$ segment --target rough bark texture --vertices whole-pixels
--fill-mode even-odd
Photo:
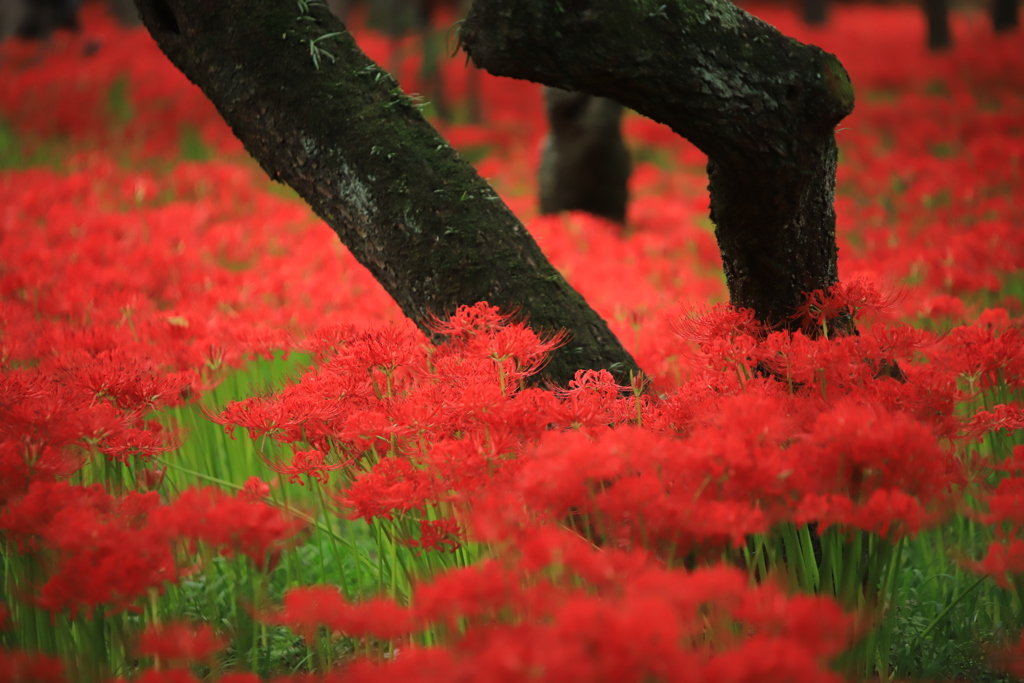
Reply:
[[[621,378],[638,367],[607,326],[549,263],[525,229],[476,172],[435,132],[394,80],[363,54],[340,22],[323,3],[251,0],[136,0],[142,21],[172,62],[206,93],[250,153],[271,177],[294,187],[421,328],[460,305],[486,300],[505,309],[518,309],[541,331],[567,330],[572,338],[545,369],[546,377],[563,384],[580,368],[608,368]]]
[[[538,176],[540,214],[550,214],[572,210],[584,211],[621,224],[625,222],[628,199],[628,181],[631,171],[631,159],[621,133],[622,104],[610,100],[554,88],[544,88],[549,132],[544,144]]]
[[[924,0],[924,8],[927,24],[927,45],[930,50],[941,50],[952,46],[952,40],[949,23],[949,0]]]
[[[809,291],[828,288],[837,281],[834,194],[837,153],[833,128],[853,109],[853,92],[848,75],[835,56],[787,37],[724,0],[476,0],[460,31],[460,42],[478,66],[495,73],[612,99],[670,127],[708,154],[711,208],[733,305],[752,308],[759,319],[773,326],[793,328],[792,313]]]

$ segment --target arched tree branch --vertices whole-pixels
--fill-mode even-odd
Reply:
[[[808,291],[829,289],[837,280],[834,199],[837,154],[833,127],[853,110],[854,96],[849,76],[834,55],[791,39],[725,0],[476,0],[460,31],[461,44],[477,65],[495,74],[536,81],[547,85],[613,99],[671,128],[709,155],[711,210],[733,305],[752,308],[760,320],[775,327],[793,327],[791,315]]]

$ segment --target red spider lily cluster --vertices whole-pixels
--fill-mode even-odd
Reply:
[[[1019,34],[995,40],[979,19],[956,17],[957,50],[946,57],[922,53],[917,8],[840,8],[829,28],[810,31],[775,9],[761,13],[785,32],[838,53],[863,96],[837,135],[842,154],[837,201],[843,282],[793,313],[808,333],[761,329],[750,312],[727,307],[698,151],[663,127],[633,115],[624,124],[637,158],[626,230],[583,215],[535,218],[528,227],[552,262],[605,318],[649,375],[622,387],[605,371],[581,370],[564,389],[532,383],[564,336],[540,337],[517,315],[482,302],[437,319],[432,330],[449,341],[432,347],[328,229],[295,200],[273,193],[206,100],[164,59],[144,30],[122,31],[90,4],[81,36],[58,34],[41,59],[38,46],[11,42],[0,49],[0,113],[28,158],[60,140],[60,169],[0,170],[0,542],[32,570],[4,587],[0,639],[14,628],[15,604],[41,608],[53,619],[145,613],[149,602],[223,554],[268,575],[305,536],[308,517],[271,503],[270,478],[328,493],[338,515],[388,530],[405,553],[430,558],[482,547],[483,562],[416,578],[405,594],[348,596],[329,586],[292,587],[280,605],[250,605],[261,624],[287,626],[310,643],[339,634],[358,640],[365,654],[316,680],[839,681],[831,664],[882,616],[847,613],[829,596],[804,596],[744,565],[748,539],[794,524],[897,542],[963,512],[994,530],[988,555],[962,562],[1008,587],[1024,572],[1024,449],[988,447],[1024,426],[1024,349],[1017,272],[1023,261],[1024,55]],[[277,352],[309,353],[311,365],[282,388],[202,411],[225,431],[276,446],[236,495],[212,487],[170,491],[163,476],[188,434],[157,416],[200,400],[234,368]],[[537,86],[481,76],[486,125],[446,124],[440,128],[461,150],[488,152],[478,166],[520,215],[532,217],[543,114]],[[195,681],[194,663],[214,663],[236,634],[215,624],[150,623],[137,633],[138,681]],[[2,648],[0,681],[65,681],[59,658]],[[835,338],[822,323],[839,312],[856,319],[861,334]],[[175,158],[190,138],[221,156],[217,161],[181,162]],[[467,96],[467,71],[454,62],[443,67],[454,100]],[[360,45],[380,61],[393,46],[373,32],[359,31]],[[402,82],[417,91],[417,56],[409,49]],[[1019,672],[1019,644],[996,657]],[[221,674],[226,683],[256,682],[256,673]]]
[[[650,680],[842,680],[823,665],[843,650],[855,633],[854,621],[833,604],[811,597],[788,597],[775,586],[750,587],[743,573],[719,567],[685,574],[654,567],[643,554],[611,552],[600,555],[549,536],[543,549],[535,542],[531,559],[520,558],[508,566],[496,562],[456,571],[415,591],[413,608],[403,609],[376,600],[352,606],[330,588],[296,589],[287,597],[282,612],[272,618],[304,628],[316,625],[340,631],[389,637],[436,622],[452,630],[453,638],[448,647],[399,650],[383,670],[373,663],[357,663],[345,671],[346,680],[373,681],[400,679],[418,681],[453,680],[637,681]],[[559,555],[559,577],[535,576],[531,567],[545,550]],[[460,635],[460,619],[474,625]],[[518,617],[515,626],[506,624],[509,614]],[[823,621],[830,625],[826,633],[819,628]],[[585,580],[588,590],[578,587]]]
[[[180,561],[182,552],[201,542],[226,554],[237,552],[249,557],[259,566],[271,566],[279,552],[301,531],[301,523],[284,516],[277,508],[264,504],[254,504],[213,489],[191,489],[169,504],[161,504],[159,494],[130,492],[116,498],[97,486],[76,486],[64,481],[35,481],[17,498],[7,501],[0,516],[0,530],[17,551],[36,557],[46,570],[46,583],[28,587],[34,594],[23,596],[54,613],[69,611],[73,617],[79,609],[132,610],[137,601],[153,590],[162,591],[167,583],[174,583],[188,567]]]

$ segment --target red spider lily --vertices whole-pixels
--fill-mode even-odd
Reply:
[[[347,603],[334,586],[312,586],[292,589],[285,594],[282,610],[275,614],[263,615],[262,619],[269,623],[285,625],[300,633],[308,642],[312,642],[320,626],[348,635],[362,636],[371,634],[384,638],[396,637],[407,633],[415,628],[409,611],[398,607],[392,601],[372,599],[356,604]]]
[[[349,464],[351,460],[329,462],[326,455],[318,450],[300,451],[296,450],[289,465],[264,458],[264,462],[272,469],[279,473],[289,475],[289,482],[304,485],[303,477],[307,477],[325,485],[329,476],[329,472],[343,468]]]
[[[0,505],[4,505],[9,501],[26,493],[29,484],[33,482],[47,483],[70,475],[81,467],[82,455],[46,445],[33,445],[25,446],[9,441],[0,443]]]
[[[324,585],[294,588],[285,593],[283,609],[280,614],[264,617],[268,622],[287,625],[305,638],[307,643],[312,643],[319,627],[332,623],[335,616],[345,608],[346,604],[336,587]]]
[[[560,332],[544,341],[534,332],[523,324],[515,324],[499,329],[493,330],[485,337],[477,337],[466,349],[467,354],[479,353],[501,365],[510,360],[514,361],[514,365],[505,371],[507,385],[514,389],[519,382],[535,374],[546,364],[548,355],[554,350],[565,344],[569,338],[566,332]]]
[[[808,492],[832,490],[859,501],[877,489],[898,489],[931,505],[942,502],[964,481],[959,477],[953,450],[940,445],[927,425],[904,413],[879,409],[872,405],[846,399],[835,403],[816,417],[814,424],[796,447],[799,453],[796,457],[804,464],[796,475],[809,483],[803,485]]]
[[[149,626],[142,634],[137,649],[140,654],[157,657],[166,662],[204,662],[209,660],[226,647],[227,643],[224,639],[217,637],[211,627],[205,624],[197,625],[182,623],[170,623],[162,626]]]
[[[188,669],[167,669],[159,670],[152,669],[144,671],[136,680],[140,683],[199,683],[199,679]]]
[[[1006,575],[1024,574],[1024,540],[1018,539],[1006,541],[995,541],[989,547],[986,555],[980,562],[968,562],[964,563],[970,570],[983,574],[989,574],[996,583],[1004,589],[1011,590],[1012,586]]]
[[[281,551],[288,548],[298,540],[297,536],[304,528],[304,523],[288,516],[280,510],[263,502],[252,502],[242,497],[233,497],[213,488],[188,489],[172,504],[158,508],[152,514],[150,524],[178,538],[204,542],[226,554],[237,552],[248,556],[258,567],[271,569],[275,566]]]
[[[485,492],[493,487],[509,485],[519,470],[520,461],[513,456],[520,452],[521,446],[517,435],[487,427],[488,435],[474,434],[459,440],[443,439],[433,445],[426,454],[416,460],[433,476],[429,483],[434,487],[434,495],[442,496],[439,500],[451,500],[473,499],[477,493]]]
[[[218,683],[262,683],[262,679],[255,673],[227,673],[219,677]]]
[[[710,680],[734,683],[753,683],[757,681],[791,681],[795,683],[838,683],[844,680],[842,676],[821,667],[820,660],[812,649],[804,647],[797,640],[754,636],[746,641],[727,656],[717,656],[703,668],[703,674]]]
[[[370,522],[375,516],[393,520],[394,514],[423,509],[428,502],[438,500],[440,491],[430,473],[418,467],[407,459],[399,457],[384,457],[373,467],[372,471],[359,475],[350,487],[338,496],[337,503],[348,511],[351,518],[362,518]]]
[[[947,516],[941,511],[927,508],[917,499],[899,490],[876,490],[864,501],[856,502],[845,496],[808,494],[801,502],[794,518],[799,524],[818,521],[820,528],[836,525],[856,528],[890,538],[906,535],[913,536],[923,529],[933,526]]]
[[[152,421],[146,423],[138,422],[146,427],[142,429],[134,427],[123,426],[117,433],[106,437],[98,449],[110,459],[126,464],[136,458],[144,461],[175,450],[181,446],[181,438],[179,434],[174,432],[168,433],[159,422]]]
[[[367,369],[377,369],[389,374],[400,368],[410,368],[416,366],[422,362],[425,340],[420,331],[407,325],[399,326],[393,325],[374,332],[353,334],[334,356],[337,361]]]
[[[230,404],[215,420],[288,445],[296,452],[357,457],[372,448],[383,462],[340,496],[357,516],[402,516],[418,524],[439,501],[455,503],[472,539],[488,542],[501,561],[419,586],[411,610],[387,601],[293,605],[294,626],[398,638],[435,622],[453,626],[437,649],[406,646],[384,666],[362,661],[323,680],[631,681],[636,680],[834,681],[827,662],[856,635],[832,604],[749,587],[743,575],[718,570],[674,574],[657,565],[687,548],[718,547],[781,521],[812,519],[895,536],[932,524],[966,479],[951,450],[992,431],[1019,428],[1019,404],[990,393],[1019,390],[1024,373],[1019,302],[1003,297],[995,310],[977,312],[1023,265],[1019,126],[1024,80],[1019,43],[959,22],[956,60],[897,50],[918,17],[912,9],[844,8],[835,26],[812,34],[776,9],[763,8],[772,24],[841,56],[859,88],[899,90],[898,101],[862,103],[837,138],[842,150],[837,207],[842,285],[807,304],[812,323],[829,313],[900,313],[939,330],[978,318],[940,335],[893,324],[889,314],[857,336],[829,341],[761,329],[747,313],[720,306],[675,325],[700,353],[681,347],[666,319],[679,300],[720,301],[726,298],[702,175],[638,162],[627,233],[580,214],[539,218],[528,226],[554,264],[599,312],[652,377],[657,394],[631,396],[593,372],[564,392],[520,388],[553,345],[487,303],[460,310],[437,331],[453,340],[434,350],[326,227],[297,203],[266,194],[266,180],[229,157],[240,146],[203,96],[172,68],[145,33],[123,33],[87,5],[84,36],[60,36],[37,64],[17,42],[1,47],[0,112],[26,151],[37,133],[58,133],[74,147],[58,172],[38,167],[6,171],[0,185],[2,259],[0,266],[0,525],[5,541],[40,559],[46,572],[29,591],[58,610],[134,608],[129,597],[164,585],[178,570],[168,555],[184,541],[204,541],[229,552],[249,552],[261,566],[294,541],[295,528],[264,502],[267,484],[253,481],[237,499],[190,493],[166,506],[154,495],[115,496],[65,482],[92,452],[131,466],[178,445],[178,431],[144,419],[150,412],[196,399],[249,357],[299,347],[312,351],[317,364],[285,389]],[[492,126],[444,126],[454,145],[488,145],[495,151],[479,165],[522,216],[534,211],[521,187],[545,121],[535,86],[481,78]],[[1001,579],[1020,572],[1020,454],[990,468],[1008,474],[977,520],[997,526],[997,543],[977,566]],[[219,160],[137,172],[112,161],[107,150],[130,138],[129,156],[176,160],[182,124],[197,132]],[[623,125],[633,142],[703,173],[704,155],[662,125],[629,115]],[[114,79],[124,79],[135,119],[114,127],[103,114]],[[607,541],[599,552],[563,524],[574,513]],[[868,282],[915,280],[914,294],[894,302]],[[285,463],[291,475],[328,476],[316,456]],[[27,656],[0,653],[0,674],[22,675]],[[956,405],[983,393],[989,407],[964,420]],[[143,672],[139,680],[196,680],[187,670]],[[448,546],[442,519],[416,541]],[[360,44],[386,58],[387,40],[366,33]],[[445,83],[464,90],[465,72],[449,63]],[[83,61],[84,40],[103,36],[102,50]],[[923,83],[945,82],[947,95],[927,94]],[[881,372],[898,362],[907,383]],[[931,153],[939,143],[955,151],[942,159]],[[408,86],[415,58],[398,74]]]
[[[73,615],[81,608],[88,614],[101,605],[115,611],[137,609],[136,602],[152,590],[163,591],[166,583],[177,581],[177,572],[167,539],[153,533],[125,534],[104,530],[103,537],[88,544],[76,545],[65,543],[58,571],[52,574],[40,590],[38,604],[53,612],[67,610]]]
[[[633,428],[621,428],[604,432],[593,439],[579,433],[545,435],[540,447],[517,476],[517,484],[530,508],[545,511],[556,517],[581,515],[584,532],[593,540],[603,539],[605,543],[623,543],[650,548],[669,548],[682,557],[696,546],[718,547],[730,541],[741,544],[745,534],[768,530],[769,518],[750,498],[759,494],[743,482],[736,482],[736,495],[724,494],[719,484],[729,487],[729,464],[715,455],[704,458],[697,455],[699,449],[668,438],[654,436]]]
[[[522,586],[523,577],[493,562],[482,566],[448,573],[415,589],[415,620],[402,613],[384,615],[379,612],[362,624],[382,637],[397,635],[400,626],[414,628],[424,620],[447,622],[466,617],[477,626],[461,636],[456,628],[446,653],[404,646],[395,661],[379,668],[358,662],[345,672],[356,680],[381,680],[399,671],[415,680],[435,680],[427,677],[473,675],[492,680],[587,681],[641,681],[651,677],[680,681],[696,671],[737,681],[761,674],[761,680],[841,680],[828,670],[826,661],[848,647],[856,636],[851,619],[819,598],[789,598],[770,585],[751,590],[740,571],[709,570],[687,575],[635,564],[631,574],[619,575],[618,588],[598,597],[572,588],[570,564],[564,583],[535,579]],[[350,610],[333,589],[323,589],[330,599],[319,603],[308,623],[342,626],[346,618],[333,616]],[[488,614],[514,615],[513,620],[483,621]],[[759,654],[757,659],[733,661],[744,653]],[[408,670],[402,660],[417,664]],[[737,622],[747,627],[737,632]]]
[[[500,330],[512,321],[512,314],[501,314],[499,307],[490,305],[485,302],[480,302],[471,306],[461,306],[450,316],[445,319],[435,317],[431,326],[431,332],[451,337],[456,340],[465,341],[483,333]]]
[[[1024,369],[1024,340],[1019,322],[1011,322],[1005,310],[997,309],[983,312],[977,323],[952,329],[945,337],[938,353],[931,354],[933,361],[941,363],[947,371],[962,376],[978,389],[988,388],[1001,381],[1011,388],[1019,388]]]
[[[39,482],[31,485],[26,495],[6,508],[0,518],[0,527],[25,551],[39,553],[53,564],[45,583],[32,588],[39,591],[35,601],[41,606],[54,612],[67,609],[73,614],[82,609],[90,612],[101,604],[117,610],[129,609],[152,589],[163,590],[164,583],[177,580],[177,570],[171,553],[170,536],[165,529],[146,523],[159,504],[159,496],[154,493],[143,494],[131,493],[121,499],[112,498],[99,487],[77,487],[63,482],[48,484]]]
[[[246,480],[243,489],[239,496],[251,503],[258,503],[269,497],[270,491],[270,485],[259,478],[255,476],[251,476]]]
[[[299,348],[313,354],[316,361],[321,362],[327,360],[340,352],[347,343],[358,334],[358,329],[349,324],[335,323],[320,326],[310,332],[299,343]]]
[[[684,340],[692,342],[703,348],[711,342],[737,336],[758,337],[764,332],[762,325],[756,321],[753,310],[747,309],[736,309],[728,305],[717,305],[709,309],[691,309],[675,320],[671,327],[672,331]]]
[[[430,550],[454,552],[460,547],[462,534],[460,526],[455,519],[446,518],[438,520],[420,520],[419,525],[420,533],[419,537],[402,540],[401,544],[414,548],[418,548],[417,554],[422,551]]]
[[[163,481],[167,470],[166,466],[162,468],[154,467],[151,468],[147,467],[139,470],[136,475],[136,478],[139,488],[143,490],[153,490],[159,488]]]
[[[575,427],[594,427],[627,422],[635,418],[636,413],[628,403],[623,393],[626,387],[618,385],[608,371],[578,370],[566,390],[555,389],[555,395],[561,399],[555,406],[554,416],[559,423]]]
[[[1024,408],[1020,404],[1000,405],[993,406],[993,411],[980,409],[973,417],[966,430],[968,436],[979,441],[986,433],[1004,430],[1012,432],[1024,428]]]
[[[1000,463],[990,464],[991,469],[1011,473],[1008,477],[1001,479],[995,490],[982,497],[988,512],[971,514],[979,521],[995,527],[995,541],[991,543],[984,558],[979,562],[965,561],[964,565],[973,571],[991,575],[997,584],[1007,589],[1011,587],[1006,575],[1024,574],[1024,541],[1017,536],[1024,527],[1024,479],[1019,476],[1024,467],[1024,446],[1016,446],[1011,457]]]
[[[815,290],[806,294],[806,300],[793,314],[793,319],[799,321],[800,326],[804,331],[819,329],[825,322],[841,316],[846,316],[855,321],[859,321],[867,313],[877,314],[894,310],[907,296],[906,290],[889,293],[882,293],[875,284],[864,278],[856,278],[837,283],[826,293],[821,290]]]
[[[403,425],[395,421],[386,412],[366,410],[355,410],[346,417],[343,430],[338,435],[343,442],[348,445],[352,453],[362,453],[376,446],[380,446],[382,450],[387,451],[394,446],[400,451],[407,438],[414,436],[415,432],[410,426]]]
[[[1000,463],[994,463],[989,466],[992,470],[1009,472],[1010,476],[1002,478],[994,490],[984,495],[982,500],[988,509],[987,513],[976,513],[977,518],[985,524],[998,525],[1008,524],[1015,529],[1024,529],[1024,477],[1019,476],[1020,470],[1024,469],[1024,446],[1016,446],[1011,457]]]
[[[65,683],[66,679],[63,670],[63,665],[57,658],[41,654],[32,654],[15,651],[0,650],[0,683]]]
[[[544,364],[549,353],[564,344],[568,339],[563,331],[544,341],[523,323],[513,322],[514,314],[502,314],[497,307],[481,302],[471,306],[462,306],[446,321],[435,319],[431,324],[431,330],[437,334],[449,336],[453,345],[468,358],[492,359],[503,370],[503,384],[515,389],[520,381],[536,373]],[[514,365],[504,370],[505,361],[514,360]]]

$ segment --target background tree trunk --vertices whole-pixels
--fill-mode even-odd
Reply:
[[[949,5],[948,0],[924,0],[924,8],[927,24],[927,47],[932,50],[940,50],[950,47],[952,43],[949,21]]]
[[[826,23],[828,14],[828,0],[803,0],[803,17],[806,24],[813,25],[822,25]]]
[[[760,320],[774,327],[794,328],[797,324],[792,315],[808,291],[827,289],[837,282],[834,195],[837,154],[833,129],[853,108],[854,96],[848,75],[834,55],[789,38],[725,0],[562,0],[476,0],[460,31],[460,41],[477,65],[495,74],[536,81],[547,85],[612,99],[671,127],[708,155],[710,206],[733,305],[753,309]],[[849,321],[833,321],[829,329],[849,330]]]
[[[138,13],[133,0],[110,0],[110,7],[113,14],[123,26],[137,26],[140,22]]]
[[[610,100],[554,88],[545,88],[545,100],[549,132],[544,144],[538,176],[540,214],[550,214],[572,210],[585,211],[621,224],[625,223],[628,199],[628,181],[631,171],[631,158],[621,134],[622,105]]]
[[[550,380],[565,384],[579,368],[608,368],[621,380],[639,368],[598,315],[549,263],[532,238],[484,180],[438,135],[392,78],[364,55],[338,19],[321,3],[270,2],[253,0],[136,0],[142,21],[172,62],[206,93],[249,152],[271,177],[294,188],[383,286],[412,320],[426,331],[432,316],[453,312],[457,306],[485,300],[506,310],[519,309],[540,333],[566,329],[572,340],[555,354],[544,372]]]
[[[1018,8],[1018,0],[993,0],[992,13],[993,27],[995,32],[1001,32],[1013,29],[1019,25]]]

